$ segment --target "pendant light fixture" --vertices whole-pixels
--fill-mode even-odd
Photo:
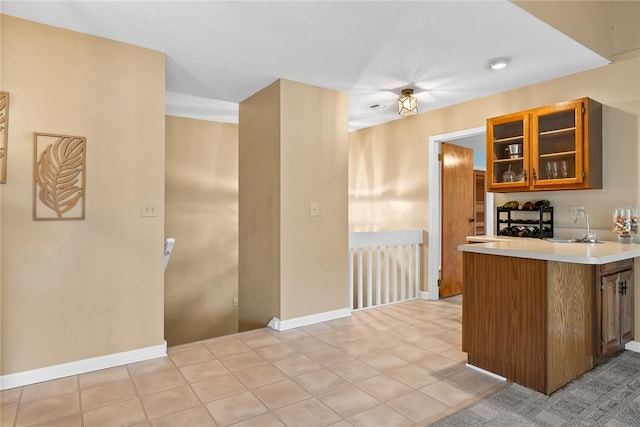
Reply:
[[[413,115],[418,113],[417,104],[417,99],[412,96],[413,92],[413,89],[402,89],[402,96],[398,100],[398,111],[400,115],[405,116]]]

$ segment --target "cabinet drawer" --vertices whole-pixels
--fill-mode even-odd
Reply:
[[[599,265],[599,275],[601,276],[610,274],[626,270],[633,269],[633,259],[624,260],[605,264]]]

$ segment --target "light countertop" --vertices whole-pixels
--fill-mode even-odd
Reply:
[[[505,256],[585,264],[603,264],[632,258],[640,257],[640,244],[625,244],[609,241],[594,243],[559,243],[546,241],[542,239],[495,236],[468,236],[467,241],[476,243],[464,244],[457,247],[459,251]]]

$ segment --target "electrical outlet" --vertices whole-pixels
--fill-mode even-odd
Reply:
[[[570,214],[571,218],[574,218],[577,211],[581,209],[585,209],[583,205],[573,205],[569,207],[570,211]]]
[[[238,297],[234,297],[232,301],[233,308],[234,307],[238,307],[239,303],[239,299]]]

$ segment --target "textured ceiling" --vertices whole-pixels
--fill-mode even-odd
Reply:
[[[57,1],[1,0],[2,13],[158,50],[166,54],[167,114],[236,123],[239,103],[278,78],[282,78],[349,93],[349,128],[353,130],[398,119],[396,101],[402,88],[414,88],[422,112],[604,65],[606,60],[507,1],[164,1]],[[500,71],[491,71],[486,64],[490,58],[511,56],[510,66]]]

